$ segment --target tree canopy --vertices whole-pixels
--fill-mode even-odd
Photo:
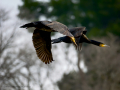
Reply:
[[[74,71],[68,74],[64,74],[61,80],[57,83],[60,90],[120,90],[120,77],[119,79],[120,73],[120,59],[119,61],[120,55],[120,42],[113,43],[118,39],[118,38],[112,35],[109,35],[109,39],[107,36],[107,38],[103,37],[98,40],[101,40],[107,42],[111,46],[110,50],[109,48],[100,48],[96,47],[93,45],[88,45],[87,47],[83,47],[84,59],[85,64],[87,68],[87,72],[82,76],[81,75],[78,70],[78,72],[76,72]]]
[[[34,0],[22,0],[23,4],[22,6],[19,6],[20,13],[18,15],[20,18],[30,20],[37,20],[42,16],[46,17],[47,19],[56,20],[62,23],[63,23],[69,27],[75,27],[84,26],[90,31],[89,36],[97,36],[106,35],[107,32],[110,32],[116,35],[120,36],[120,29],[119,31],[120,25],[120,4],[119,6],[120,1],[118,0],[91,0],[93,1],[85,0],[51,0],[48,2],[42,2]]]

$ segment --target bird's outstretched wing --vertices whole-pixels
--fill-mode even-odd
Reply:
[[[60,33],[65,35],[69,37],[70,37],[70,38],[76,46],[77,46],[74,36],[71,34],[67,27],[68,26],[66,26],[63,24],[56,21],[36,21],[38,22],[34,22],[26,24],[25,23],[22,27],[21,25],[21,28],[25,28],[34,27],[37,29],[44,31],[51,32],[55,31],[60,32]]]
[[[46,25],[51,22],[47,21],[35,21],[37,22],[33,22],[25,24],[19,27],[22,28],[27,28],[34,27],[39,30],[51,32],[53,31]]]
[[[73,27],[75,28],[70,28],[69,30],[72,34],[74,37],[79,37],[83,34],[86,34],[87,31],[86,30],[85,31],[86,27]]]
[[[55,21],[48,23],[47,24],[43,22],[44,24],[45,25],[54,30],[55,31],[59,32],[64,35],[71,37],[73,37],[73,36],[69,31],[67,26],[59,22]]]
[[[33,45],[34,45],[37,55],[39,58],[40,59],[44,62],[46,63],[44,64],[48,64],[53,61],[53,59],[51,51],[51,41],[50,32],[46,32],[41,30],[35,29],[33,33],[33,38],[32,36],[33,41]]]
[[[56,21],[35,21],[37,22],[33,22],[22,25],[21,28],[25,28],[34,27],[41,30],[51,32],[54,31],[60,32],[60,33],[70,37],[74,37],[73,36],[69,31],[66,25],[63,24]],[[45,30],[43,30],[43,29],[44,29]]]
[[[53,30],[59,32],[64,35],[68,36],[76,47],[77,47],[77,45],[74,37],[68,29],[69,28],[65,25],[59,22],[55,21],[49,23],[47,23],[47,26]],[[44,21],[43,23],[45,24]]]

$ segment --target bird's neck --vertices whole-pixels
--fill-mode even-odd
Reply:
[[[100,46],[101,42],[100,42],[93,40],[89,40],[92,42],[90,43],[98,46]]]

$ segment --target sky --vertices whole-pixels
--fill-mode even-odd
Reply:
[[[21,0],[0,0],[0,9],[2,7],[3,8],[9,11],[10,11],[10,18],[13,19],[17,17],[15,16],[19,13],[18,9],[18,5],[22,5],[23,4]],[[50,0],[38,0],[36,1],[41,1],[48,2]]]
[[[16,17],[16,15],[17,15],[19,11],[18,10],[18,5],[22,5],[22,1],[20,0],[0,0],[0,7],[1,7],[9,11],[10,9],[10,17],[13,18],[11,17]]]

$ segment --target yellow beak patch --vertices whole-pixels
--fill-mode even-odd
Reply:
[[[74,43],[77,47],[77,45],[74,37],[70,37],[70,38]]]
[[[105,46],[111,47],[105,44],[101,44],[98,46],[103,47],[107,47]]]

